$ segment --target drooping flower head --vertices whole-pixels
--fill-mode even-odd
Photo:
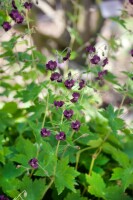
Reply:
[[[38,160],[35,158],[31,158],[33,159],[29,160],[29,162],[28,162],[31,167],[35,169],[38,168]]]
[[[79,121],[77,120],[71,123],[71,125],[72,129],[76,131],[78,131],[81,125]]]
[[[80,79],[79,86],[78,90],[80,90],[85,87],[86,84],[84,80],[82,79],[81,81]]]
[[[49,70],[54,71],[55,70],[57,66],[57,62],[55,61],[50,60],[46,65],[46,69]]]
[[[10,15],[10,16],[16,23],[21,24],[23,22],[24,18],[18,11],[19,10],[15,10],[15,9],[11,11],[9,15]]]
[[[70,101],[73,103],[77,102],[80,96],[81,95],[77,92],[74,92],[72,95],[73,97]]]
[[[95,53],[96,50],[94,46],[91,45],[87,47],[86,46],[86,50],[89,54],[94,53]]]
[[[103,67],[108,64],[108,58],[105,58],[103,61],[102,65]]]
[[[67,53],[65,57],[63,57],[63,61],[69,60],[70,56],[71,56],[71,52],[70,51],[68,52]]]
[[[3,28],[6,32],[11,29],[11,26],[9,22],[3,22],[2,26]]]
[[[63,113],[66,119],[70,119],[73,115],[74,114],[73,110],[69,109],[71,110],[65,110]]]
[[[51,81],[55,81],[56,80],[58,82],[62,82],[61,74],[57,72],[55,72],[51,74],[51,78],[50,76]]]
[[[65,140],[66,138],[66,136],[64,132],[59,132],[59,134],[56,134],[56,139],[59,140]]]
[[[17,7],[14,0],[12,0],[12,5],[13,9],[17,9]]]
[[[64,101],[54,101],[54,104],[56,108],[62,107],[64,105]]]
[[[46,137],[50,136],[51,132],[47,129],[46,128],[42,128],[41,131],[41,135],[42,137]]]
[[[67,79],[64,83],[67,89],[71,89],[74,85],[75,81],[72,79]]]
[[[89,61],[93,64],[98,64],[100,61],[100,57],[98,55],[94,55],[92,59]]]
[[[32,7],[32,3],[26,2],[25,1],[24,6],[27,10],[30,10]]]
[[[107,70],[103,70],[103,71],[98,72],[98,77],[96,77],[96,80],[102,80],[104,75],[105,75],[109,72]]]

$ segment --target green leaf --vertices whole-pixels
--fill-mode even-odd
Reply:
[[[133,171],[132,167],[129,168],[124,169],[120,168],[117,168],[113,169],[113,173],[110,180],[121,180],[122,182],[122,187],[124,192],[128,187],[130,184],[133,184]]]
[[[98,140],[90,140],[88,143],[89,146],[96,148],[100,146],[102,144],[103,140],[100,138],[96,139]]]
[[[21,136],[20,137],[19,136],[15,145],[17,153],[16,151],[15,155],[10,159],[17,162],[21,164],[26,167],[29,167],[28,162],[31,159],[35,157],[36,157],[37,153],[37,146],[30,141],[31,140],[25,139]]]
[[[120,150],[118,149],[117,149],[110,144],[106,142],[106,143],[103,144],[103,150],[105,153],[109,153],[122,167],[126,167],[131,165],[129,163],[129,159],[127,155],[128,154],[126,154]]]
[[[123,190],[120,186],[116,185],[115,186],[111,186],[106,189],[106,193],[105,197],[106,195],[106,200],[132,200],[132,198],[130,198],[127,194],[123,192]]]
[[[79,190],[76,190],[76,193],[68,193],[66,197],[65,196],[64,200],[86,200],[89,199],[85,197],[81,197],[80,192]]]
[[[6,112],[0,111],[0,117],[1,115],[0,120],[0,132],[4,132],[6,128],[10,126],[11,124],[12,126],[13,120],[10,115]]]
[[[14,97],[18,97],[22,99],[24,103],[25,102],[32,100],[33,101],[37,98],[43,87],[43,85],[38,85],[33,82],[32,83],[28,85],[26,90],[18,91],[16,96]]]
[[[2,109],[2,111],[13,114],[17,111],[17,106],[16,102],[7,102]]]
[[[87,182],[91,185],[88,187],[88,191],[93,195],[97,197],[100,197],[106,199],[104,198],[105,196],[106,186],[104,182],[104,181],[100,175],[94,172],[93,171],[91,176],[87,175],[86,174],[86,178]]]
[[[17,190],[19,187],[20,180],[15,177],[17,177],[21,175],[25,170],[24,168],[16,168],[13,163],[9,162],[10,163],[5,163],[7,164],[3,167],[4,168],[0,167],[0,185],[2,188],[3,192],[4,192],[10,196],[13,197],[18,194]]]
[[[73,192],[77,192],[76,191],[74,187],[75,183],[75,177],[79,175],[79,174],[73,167],[69,167],[68,162],[69,162],[68,157],[66,158],[61,159],[63,160],[58,161],[56,170],[55,183],[55,187],[57,188],[58,194],[61,194],[64,189],[67,188],[73,191]]]
[[[107,109],[104,111],[102,111],[102,113],[104,116],[105,117],[109,120],[109,124],[114,134],[118,133],[117,132],[117,130],[121,130],[124,126],[124,121],[121,119],[117,117],[118,113],[118,109],[117,111],[114,111],[114,109],[112,105],[109,105]]]
[[[26,191],[27,195],[24,199],[27,200],[39,200],[43,199],[43,195],[46,187],[45,179],[43,178],[39,179],[35,179],[33,182],[29,177],[25,176],[22,180],[21,184],[20,185],[20,190],[21,192]]]
[[[124,28],[127,29],[125,23],[126,25],[126,21],[122,19],[119,18],[121,17],[116,16],[118,17],[111,17],[111,19],[119,24]]]

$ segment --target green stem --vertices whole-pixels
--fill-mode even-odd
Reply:
[[[49,93],[47,96],[46,107],[43,120],[42,125],[42,129],[44,126],[45,122],[48,108],[49,95]]]
[[[53,177],[47,186],[44,191],[43,196],[44,197],[46,193],[50,188],[52,185],[54,181],[54,177]]]
[[[57,144],[56,150],[55,154],[58,159],[58,152],[60,141],[60,139]]]
[[[32,44],[32,38],[30,26],[28,14],[28,10],[26,10],[26,19],[29,33],[30,39],[30,47],[34,46]],[[35,61],[34,63],[35,60],[34,55],[32,50],[31,49],[32,63],[33,67],[36,68]]]
[[[87,147],[83,149],[78,152],[76,156],[76,167],[75,165],[76,171],[78,169],[78,165],[81,153],[84,153],[82,152],[95,148],[93,147]]]

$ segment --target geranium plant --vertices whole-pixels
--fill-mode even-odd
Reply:
[[[0,141],[1,145],[0,150],[0,200],[15,199],[40,200],[44,199],[63,200],[73,200],[77,199],[85,200],[89,199],[120,200],[132,200],[133,196],[132,192],[133,188],[133,155],[132,147],[133,143],[132,126],[124,121],[121,116],[124,114],[123,104],[128,96],[132,100],[133,94],[132,90],[133,78],[132,71],[123,72],[127,77],[126,83],[122,85],[118,82],[117,77],[108,70],[104,68],[111,61],[106,57],[101,58],[98,53],[98,49],[92,44],[88,45],[84,51],[87,59],[83,72],[79,71],[78,74],[69,68],[68,73],[61,73],[60,64],[69,65],[73,51],[69,48],[62,52],[59,52],[57,57],[48,58],[40,53],[32,44],[31,38],[34,28],[30,26],[30,22],[29,14],[32,7],[32,2],[15,0],[11,1],[4,0],[1,4],[0,17],[0,22],[3,29],[3,33],[11,31],[14,24],[20,24],[25,23],[27,28],[24,33],[16,33],[7,41],[2,41],[0,57],[3,63],[1,67],[1,97],[4,97],[0,112]],[[106,92],[109,82],[115,90],[123,96],[119,107],[115,107],[111,104],[101,108],[100,98],[101,92]],[[27,34],[30,39],[30,45],[25,52],[16,51],[16,46],[22,38],[27,43],[25,37]],[[133,50],[131,50],[130,57],[133,57]],[[91,79],[87,78],[91,73]]]

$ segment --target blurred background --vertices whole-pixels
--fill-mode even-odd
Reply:
[[[105,53],[106,57],[108,57],[109,61],[105,68],[116,75],[120,84],[124,84],[127,78],[121,71],[132,71],[132,59],[130,52],[133,46],[133,5],[127,0],[32,0],[33,6],[30,12],[30,16],[31,20],[30,25],[33,30],[32,37],[32,43],[36,48],[39,51],[46,57],[46,61],[57,59],[56,49],[59,52],[63,51],[68,46],[72,51],[70,61],[61,69],[64,70],[66,66],[71,70],[84,71],[88,61],[88,56],[85,50],[86,47],[91,44],[97,46],[101,52],[103,51],[102,46],[105,45],[108,47]],[[122,98],[120,94],[113,90],[110,85],[108,92],[102,94],[103,106],[111,103],[115,106],[119,106]],[[26,28],[25,22],[23,25],[14,25],[10,31],[6,32],[1,28],[0,31],[0,42],[11,40],[12,35],[24,33]],[[27,33],[23,38],[19,38],[19,41],[16,46],[15,51],[24,53],[29,46],[30,39]],[[0,59],[0,66],[3,66],[5,62],[3,59]],[[126,105],[133,101],[129,98],[127,98]],[[16,81],[21,82],[21,79],[16,77]],[[10,74],[10,69],[4,72]],[[129,121],[132,116],[129,111]]]

